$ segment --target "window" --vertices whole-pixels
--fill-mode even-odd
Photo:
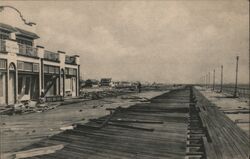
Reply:
[[[28,95],[29,94],[30,86],[30,77],[26,77],[25,88],[25,94]]]
[[[68,75],[69,75],[69,68],[66,68],[65,70],[65,74]]]
[[[6,69],[6,60],[1,59],[0,62],[0,69]]]
[[[60,67],[59,69],[59,67],[55,67],[55,73],[58,74],[59,74]]]
[[[44,65],[44,73],[56,74],[60,74],[59,73],[60,68],[56,66]]]
[[[0,39],[9,39],[10,38],[10,34],[6,32],[2,31],[0,31]]]
[[[72,75],[73,75],[73,69],[71,68],[69,68],[69,74]]]
[[[33,66],[33,72],[39,72],[39,64],[34,63]]]
[[[44,73],[49,73],[49,66],[45,65],[44,66]]]
[[[32,71],[32,65],[33,67],[32,63],[24,63],[24,71]]]
[[[23,70],[24,68],[24,62],[20,61],[18,61],[17,64],[17,69],[19,70]]]
[[[11,63],[9,67],[10,72],[11,71],[15,71],[15,67],[13,63]]]
[[[55,68],[53,66],[49,66],[49,73],[50,73],[54,74],[55,72]]]
[[[32,46],[33,46],[33,40],[31,39],[18,36],[17,35],[16,40],[17,42],[21,44]]]
[[[73,75],[77,75],[77,69],[73,69]]]

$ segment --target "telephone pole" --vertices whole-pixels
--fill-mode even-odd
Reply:
[[[221,83],[220,92],[224,91],[223,90],[223,65],[221,65]]]
[[[207,73],[205,77],[206,77],[206,88],[208,88],[208,77],[207,79],[208,75]]]
[[[235,84],[234,97],[237,97],[238,93],[237,92],[238,78],[238,66],[239,56],[237,56],[236,59],[236,73]]]
[[[213,71],[213,90],[215,90],[215,68]]]
[[[210,71],[208,74],[208,89],[210,86]]]

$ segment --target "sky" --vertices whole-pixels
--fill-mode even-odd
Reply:
[[[111,77],[115,80],[143,81],[171,83],[193,83],[200,82],[201,77],[206,75],[210,70],[212,78],[212,72],[215,68],[216,74],[215,73],[216,82],[220,82],[220,66],[224,65],[224,83],[233,83],[235,79],[236,56],[239,56],[239,83],[249,83],[249,2],[246,0],[220,0],[216,1],[210,0],[192,0],[188,1],[180,0],[164,0],[111,1],[97,0],[95,1],[1,1],[0,5],[11,5],[19,9],[28,21],[32,21],[38,24],[34,27],[29,27],[24,25],[18,16],[13,10],[7,9],[0,13],[0,22],[20,27],[27,30],[35,32],[41,37],[37,42],[38,45],[44,46],[46,50],[55,51],[60,50],[65,52],[70,55],[76,54],[80,55],[81,65],[81,74],[84,79],[94,78],[99,79],[103,77]]]

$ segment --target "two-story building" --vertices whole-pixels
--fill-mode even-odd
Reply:
[[[54,52],[46,50],[43,46],[36,45],[36,41],[39,37],[37,34],[15,27],[5,24],[0,23],[0,105],[9,105],[17,103],[18,101],[31,100],[37,100],[41,94],[45,94],[45,96],[60,96],[64,97],[68,95],[73,96],[79,96],[79,79],[80,63],[78,55],[68,56],[65,52],[61,51]]]

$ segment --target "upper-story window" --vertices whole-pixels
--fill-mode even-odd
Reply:
[[[16,39],[16,41],[20,44],[28,45],[29,46],[33,46],[33,40],[31,39],[20,36],[17,36]]]
[[[10,35],[9,33],[3,30],[0,30],[0,51],[6,51],[6,44],[4,40],[7,39],[9,39]]]
[[[10,37],[10,33],[6,31],[2,30],[0,30],[0,39],[3,40],[11,38]]]
[[[37,57],[37,48],[34,48],[33,45],[33,38],[31,38],[24,36],[20,35],[16,35],[16,40],[18,44],[19,48],[19,50],[18,54],[19,54],[31,57]]]

